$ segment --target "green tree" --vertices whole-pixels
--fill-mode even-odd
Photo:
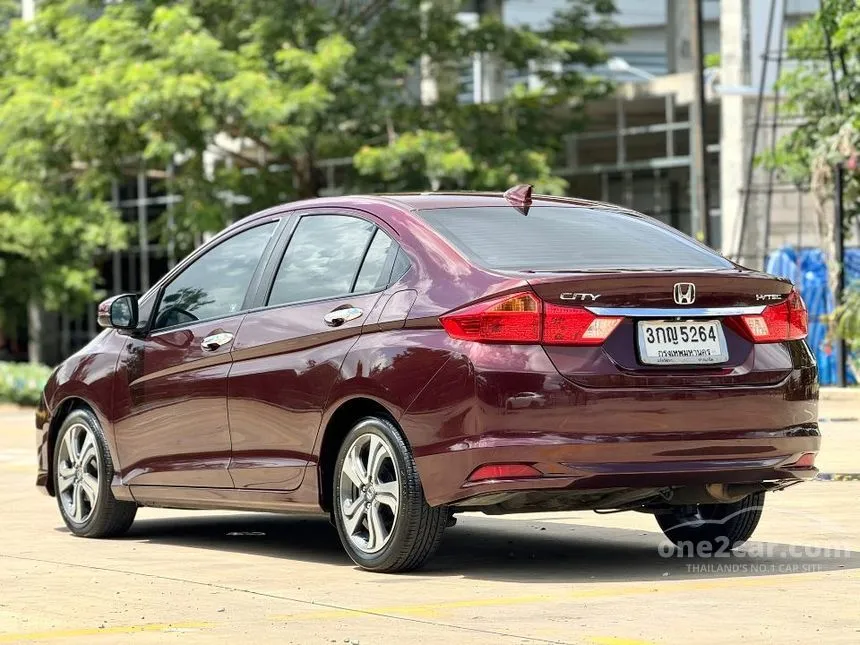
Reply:
[[[100,199],[92,199],[92,194],[100,194],[99,173],[89,171],[83,166],[56,119],[62,112],[62,89],[68,85],[68,52],[52,50],[48,41],[35,35],[32,25],[25,25],[18,19],[20,3],[0,2],[0,286],[0,329],[13,330],[26,320],[26,304],[32,297],[55,310],[91,297],[97,273],[93,265],[93,255],[104,249],[118,248],[123,242],[123,231],[114,212]]]
[[[98,252],[124,244],[124,230],[117,213],[104,204],[110,180],[145,168],[174,169],[165,179],[183,199],[174,211],[178,248],[187,251],[197,233],[219,228],[231,214],[229,202],[246,212],[281,201],[318,195],[326,183],[320,160],[354,157],[358,171],[345,178],[354,190],[452,188],[499,189],[526,180],[549,192],[563,192],[566,183],[550,171],[565,133],[582,125],[584,102],[608,93],[610,85],[587,74],[587,68],[604,60],[604,44],[620,39],[610,0],[572,0],[541,30],[507,26],[495,15],[468,26],[457,15],[466,3],[458,0],[343,0],[327,2],[308,0],[141,0],[106,4],[100,0],[42,0],[34,23],[12,22],[0,37],[0,297],[17,307],[33,295],[53,309],[91,298]],[[457,72],[479,55],[504,70],[532,70],[542,81],[541,89],[519,87],[497,102],[474,105],[458,103]],[[438,99],[423,106],[416,92],[424,74],[436,81]]]
[[[825,253],[828,260],[831,288],[835,287],[838,265],[835,253],[832,216],[829,211],[834,193],[834,171],[838,164],[844,168],[844,216],[841,227],[850,236],[852,222],[860,215],[860,176],[858,162],[860,143],[860,18],[860,5],[853,0],[825,0],[817,14],[792,29],[789,34],[788,58],[798,61],[783,72],[778,82],[784,102],[781,108],[782,114],[799,122],[798,126],[779,140],[773,153],[764,154],[761,160],[765,166],[777,169],[784,177],[800,186],[809,187],[815,197],[820,228],[823,234]],[[860,341],[857,322],[859,299],[849,295],[838,309],[834,324],[842,317],[846,322],[832,327],[834,333],[841,332],[849,340]]]

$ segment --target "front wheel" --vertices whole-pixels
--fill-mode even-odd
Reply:
[[[682,550],[694,549],[693,553],[699,553],[703,544],[711,553],[733,549],[740,546],[751,537],[761,517],[764,500],[764,492],[760,492],[748,496],[736,502],[719,504],[702,504],[687,506],[680,506],[668,513],[655,516],[666,537]]]
[[[448,507],[430,507],[426,502],[412,454],[398,430],[390,420],[378,417],[368,417],[358,422],[345,438],[340,449],[334,473],[333,515],[341,541],[350,558],[364,569],[381,572],[401,572],[419,568],[436,552],[449,518]]]
[[[112,461],[102,429],[94,414],[88,410],[78,409],[69,414],[59,431],[54,450],[54,489],[61,514],[66,525],[75,535],[96,538],[117,536],[125,532],[131,525],[138,510],[135,503],[116,500],[110,486],[114,473]]]

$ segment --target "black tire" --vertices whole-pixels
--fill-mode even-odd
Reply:
[[[94,414],[88,409],[76,409],[71,412],[64,421],[58,433],[54,447],[53,460],[53,469],[54,489],[61,515],[66,525],[72,533],[78,536],[94,538],[103,538],[119,536],[127,531],[135,518],[137,507],[136,503],[117,500],[112,493],[111,485],[114,475],[114,468],[103,430]],[[92,433],[99,461],[98,492],[96,503],[92,505],[88,516],[80,523],[66,510],[60,488],[60,466],[61,446],[71,428],[84,426]]]
[[[398,429],[390,420],[378,417],[367,417],[360,420],[347,435],[340,448],[333,475],[333,517],[343,546],[350,558],[359,566],[370,571],[390,573],[414,570],[424,565],[437,550],[450,516],[449,508],[445,506],[432,507],[427,504],[412,454]],[[353,544],[346,527],[341,500],[341,485],[344,463],[351,446],[363,436],[370,434],[375,435],[383,440],[389,451],[396,470],[399,492],[398,506],[388,542],[376,553],[368,554]]]
[[[701,504],[693,506],[683,506],[669,513],[657,515],[657,521],[665,536],[682,550],[693,549],[692,553],[699,553],[702,544],[707,544],[710,553],[721,552],[739,547],[751,537],[757,526],[761,517],[765,492],[759,492],[748,496],[737,502],[721,504]]]

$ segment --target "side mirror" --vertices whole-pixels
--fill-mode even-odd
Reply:
[[[124,330],[130,330],[136,328],[138,321],[138,304],[137,297],[132,294],[122,294],[107,299],[100,303],[98,307],[98,324],[103,327]]]

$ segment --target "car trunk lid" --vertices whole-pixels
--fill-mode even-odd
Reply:
[[[766,306],[784,302],[793,288],[789,282],[743,269],[716,270],[615,271],[531,274],[527,281],[542,301],[550,305],[584,308],[599,316],[621,318],[620,323],[601,345],[590,347],[544,344],[548,355],[562,374],[580,384],[593,387],[773,384],[785,378],[793,367],[790,352],[784,343],[755,344],[743,332],[740,316],[759,314]],[[651,335],[660,327],[662,345],[647,344],[643,337],[646,327],[652,327]],[[690,358],[685,352],[704,352],[700,347],[710,347],[711,358]],[[705,344],[689,341],[699,333],[712,336]],[[655,358],[660,352],[672,355],[684,354],[683,358]],[[679,361],[654,365],[655,360]]]

